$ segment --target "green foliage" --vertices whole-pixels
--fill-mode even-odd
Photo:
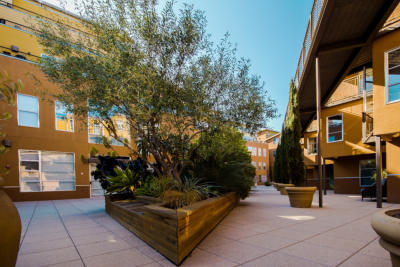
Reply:
[[[98,149],[96,147],[92,146],[89,153],[90,155],[90,157],[96,157],[98,152]]]
[[[160,166],[156,170],[159,176],[164,175],[180,180],[195,147],[191,145],[201,133],[209,134],[212,130],[223,126],[244,127],[253,132],[263,126],[266,119],[274,117],[276,113],[273,100],[269,98],[258,76],[251,74],[249,61],[237,57],[235,47],[226,35],[217,46],[210,42],[206,29],[206,19],[203,12],[195,9],[190,5],[185,5],[176,15],[173,1],[168,1],[163,8],[157,7],[157,1],[139,0],[93,0],[88,4],[84,2],[77,8],[85,19],[81,28],[87,34],[72,32],[65,23],[56,26],[52,23],[40,20],[34,25],[39,41],[48,57],[42,58],[39,66],[49,79],[60,86],[62,93],[55,96],[61,101],[79,118],[86,118],[88,113],[95,114],[112,137],[129,148],[133,156],[138,157],[144,151],[148,152]],[[132,140],[140,140],[142,149],[138,150],[136,144],[119,136],[112,116],[115,112],[125,116],[134,134]],[[106,148],[111,144],[106,140],[102,140]]]
[[[88,163],[88,159],[82,154],[81,153],[79,157],[82,163],[87,164]]]
[[[106,189],[107,193],[112,194],[112,193],[129,192],[133,192],[133,190],[137,185],[140,178],[139,174],[127,168],[124,170],[118,167],[114,169],[116,175],[114,176],[109,176],[108,179],[109,185]]]
[[[301,127],[299,107],[298,91],[292,79],[290,84],[290,88],[288,108],[286,116],[285,125],[281,135],[281,141],[277,149],[274,167],[274,175],[275,181],[282,183],[288,183],[299,184],[304,177],[305,172],[303,158],[303,150],[300,143],[301,133]]]
[[[218,194],[214,187],[209,185],[205,183],[202,183],[200,179],[184,177],[182,183],[178,182],[170,177],[155,177],[147,182],[142,186],[138,188],[136,193],[139,195],[144,195],[159,198],[164,202],[164,206],[170,208],[175,209],[193,204],[195,202],[214,196],[218,195]]]
[[[263,184],[266,186],[271,186],[271,183],[268,181],[267,181]]]
[[[193,175],[201,178],[208,183],[216,185],[221,193],[228,192],[238,192],[243,199],[247,197],[251,188],[254,183],[255,169],[251,162],[251,157],[246,146],[241,133],[232,128],[226,127],[222,127],[209,134],[202,134],[197,143],[197,148],[193,156]]]
[[[16,97],[17,93],[21,90],[23,85],[21,81],[17,79],[17,82],[12,81],[9,76],[7,72],[0,72],[0,107],[4,108],[10,105],[13,106],[16,102]],[[12,117],[10,113],[6,111],[0,110],[0,122],[6,121]],[[5,153],[9,150],[0,142],[0,155]],[[6,137],[6,133],[1,130],[2,127],[0,127],[0,139]],[[8,172],[6,170],[0,169],[0,176]]]
[[[386,169],[383,169],[382,174],[382,180],[388,179],[387,178],[388,174]],[[371,178],[372,179],[376,181],[377,174],[375,170]]]

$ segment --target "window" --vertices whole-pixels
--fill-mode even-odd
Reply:
[[[267,155],[267,153],[266,155],[267,151],[264,147],[263,152],[263,156],[266,157]]]
[[[72,132],[74,131],[74,121],[73,114],[67,112],[66,108],[64,104],[58,101],[55,101],[55,108],[56,126],[56,130]]]
[[[330,143],[341,141],[343,140],[343,128],[342,115],[340,114],[338,115],[332,116],[327,118],[327,142]]]
[[[387,103],[390,103],[395,102],[400,100],[400,48],[395,49],[397,50],[390,51],[385,54],[386,64],[385,68],[386,70],[386,88],[387,100],[386,98]]]
[[[75,162],[73,153],[54,152],[27,150],[19,150],[20,185],[20,192],[34,192],[57,191],[70,191],[75,190]]]
[[[249,153],[250,151],[252,156],[257,156],[257,149],[258,148],[249,146],[248,149]]]
[[[278,144],[279,142],[279,137],[275,137],[274,139],[273,137],[273,144]]]
[[[263,169],[266,170],[266,163],[264,161],[263,165]]]
[[[260,171],[262,168],[262,162],[259,162],[258,166]]]
[[[96,119],[92,117],[89,117],[88,123],[88,127],[89,143],[100,144],[102,144],[103,129],[103,125]]]
[[[310,155],[312,155],[317,153],[317,138],[315,137],[310,137],[312,138],[308,138],[308,148],[307,148],[309,156]]]
[[[38,98],[33,96],[19,94],[17,95],[18,117],[18,125],[21,126],[35,127],[39,128],[39,107]]]
[[[276,157],[276,150],[273,151],[273,156]]]
[[[262,152],[261,148],[258,148],[258,156],[262,156]]]
[[[372,177],[376,170],[376,161],[373,159],[369,159],[371,160],[360,160],[360,185],[363,186],[369,186],[373,184],[374,182],[374,180],[372,178]]]
[[[261,184],[262,180],[262,175],[259,175],[259,181]]]
[[[257,168],[257,162],[254,162],[253,160],[252,165]]]

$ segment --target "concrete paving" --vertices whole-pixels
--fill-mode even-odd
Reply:
[[[377,236],[370,226],[371,215],[377,211],[375,202],[363,201],[357,195],[335,195],[329,192],[324,201],[325,205],[323,209],[318,208],[317,193],[314,197],[313,207],[309,209],[290,208],[287,196],[283,196],[270,187],[256,187],[252,192],[250,197],[240,203],[199,245],[181,266],[299,266],[303,267],[320,266],[386,266],[391,267],[389,253],[380,247]],[[105,213],[103,197],[88,199],[82,199],[30,202],[17,202],[16,206],[20,212],[23,228],[17,266],[35,267],[42,266],[93,266],[97,267],[106,266],[174,266],[171,262],[127,230]],[[399,204],[384,203],[384,208],[400,208]]]

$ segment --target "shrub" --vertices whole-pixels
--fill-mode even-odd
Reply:
[[[193,167],[192,171],[194,177],[199,177],[209,184],[217,186],[219,192],[223,193],[228,192],[238,192],[243,199],[247,197],[251,188],[255,174],[255,169],[251,162],[251,157],[243,139],[243,135],[237,130],[231,128],[226,127],[214,130],[211,134],[202,134],[197,142],[198,147],[192,155]]]
[[[266,186],[271,186],[271,183],[268,181],[267,181],[263,184]]]
[[[120,167],[116,167],[114,171],[116,175],[108,177],[109,186],[106,189],[107,193],[119,193],[123,192],[130,193],[134,191],[134,189],[137,185],[140,178],[139,173],[135,172],[128,168],[124,169],[123,171]]]

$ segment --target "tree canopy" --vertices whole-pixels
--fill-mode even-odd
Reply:
[[[119,114],[125,117],[132,132],[132,140],[140,140],[141,148],[153,156],[159,166],[155,171],[179,180],[184,169],[190,162],[190,156],[196,145],[194,141],[202,133],[210,133],[221,126],[236,127],[243,127],[253,132],[262,127],[269,118],[275,117],[276,111],[273,100],[269,97],[259,76],[251,74],[249,60],[237,57],[235,46],[230,42],[228,34],[224,36],[219,44],[214,45],[206,32],[206,19],[203,12],[190,5],[184,5],[177,13],[173,1],[168,1],[161,10],[156,0],[85,0],[79,7],[82,27],[79,31],[73,30],[61,20],[56,25],[45,21],[39,21],[36,27],[39,41],[48,57],[42,58],[39,66],[49,80],[57,84],[62,90],[53,96],[65,103],[69,111],[86,121],[88,114],[94,114],[112,136],[130,150],[133,156],[140,156],[136,143],[119,136],[113,114]]]

